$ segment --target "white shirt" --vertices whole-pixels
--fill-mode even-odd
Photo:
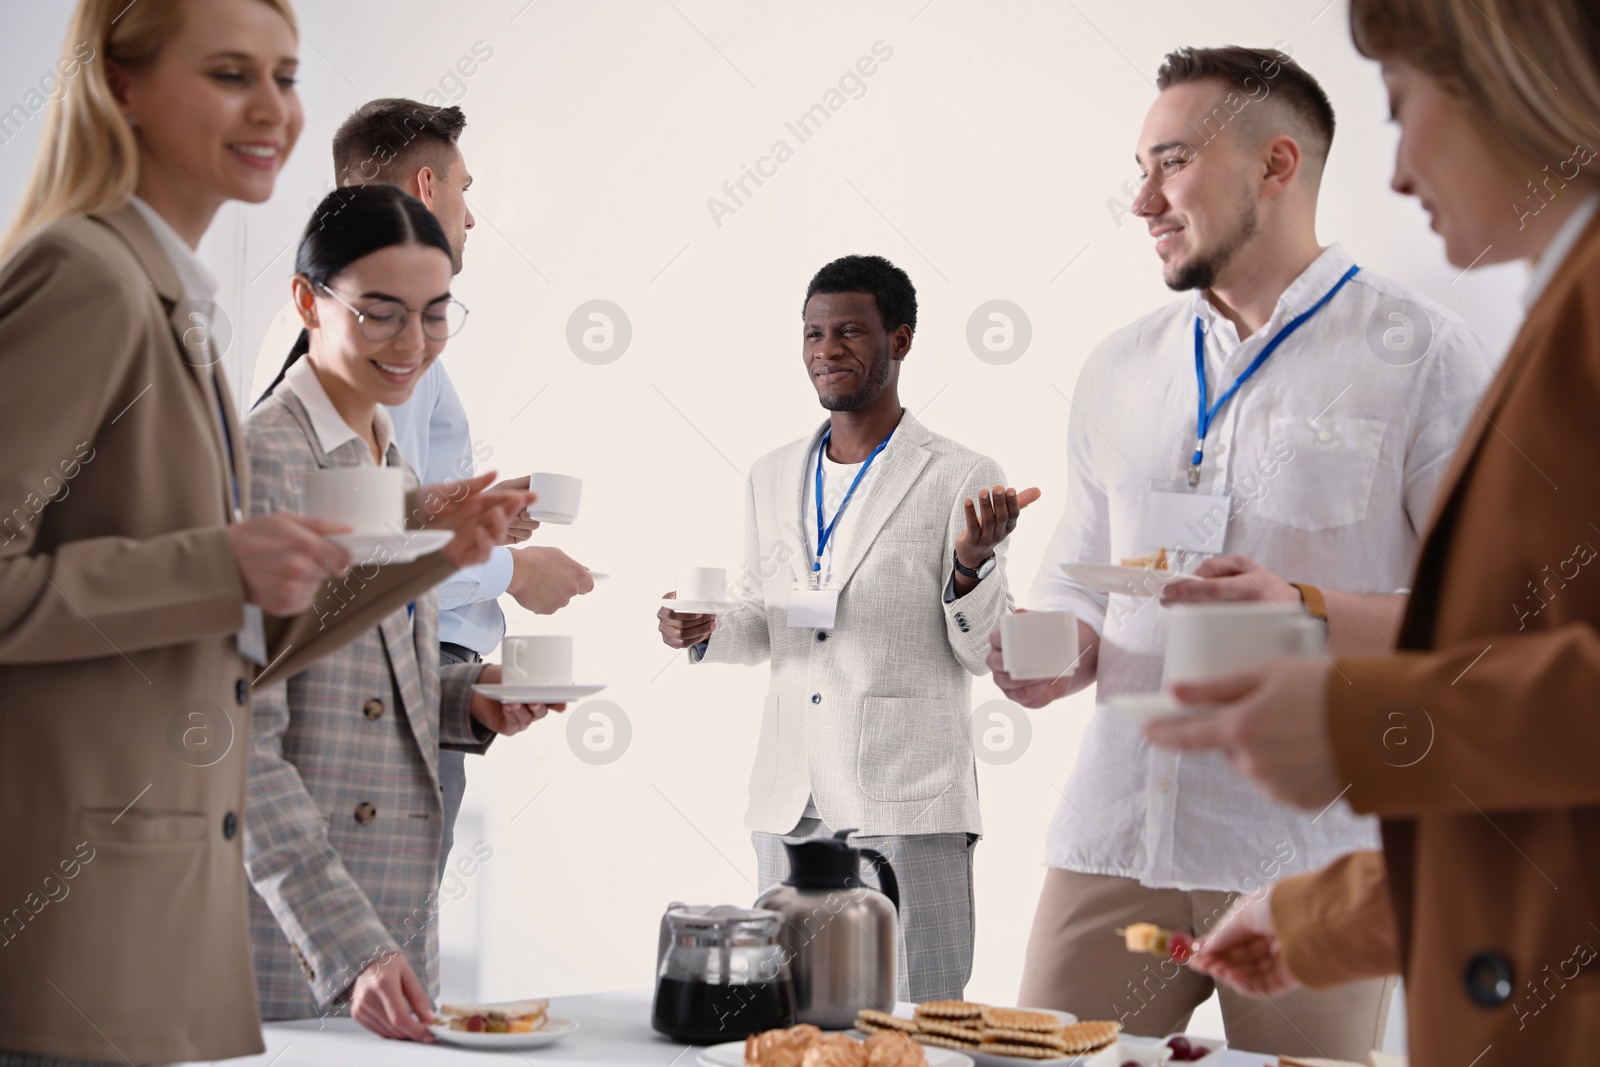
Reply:
[[[854,530],[853,518],[870,492],[876,477],[877,462],[868,468],[846,508],[841,513],[840,506],[865,461],[852,464],[839,464],[825,454],[823,458],[823,506],[822,523],[824,528],[838,516],[821,557],[820,585],[825,588],[830,586],[834,558],[844,558]],[[809,553],[808,564],[819,562],[817,555],[818,532],[816,518],[816,469],[817,453],[813,449],[804,474],[805,490],[802,519],[806,530]]]
[[[1142,507],[1152,482],[1182,485],[1196,437],[1198,392],[1192,334],[1197,314],[1203,325],[1209,396],[1213,404],[1282,325],[1324,296],[1353,261],[1335,244],[1285,290],[1267,324],[1241,343],[1232,324],[1197,291],[1109,336],[1090,356],[1077,383],[1067,435],[1070,463],[1065,511],[1030,595],[1032,608],[1070,610],[1100,634],[1096,707],[1048,837],[1046,863],[1071,870],[1133,878],[1150,887],[1239,891],[1256,887],[1267,872],[1315,870],[1350,850],[1378,847],[1376,821],[1355,816],[1342,800],[1320,815],[1270,802],[1231,770],[1218,753],[1183,756],[1147,746],[1134,723],[1102,703],[1109,695],[1160,689],[1165,638],[1164,611],[1155,600],[1097,594],[1066,577],[1061,565],[1075,561],[1114,562],[1158,548],[1140,543]],[[1288,580],[1356,593],[1395,593],[1407,585],[1439,481],[1495,365],[1480,340],[1458,317],[1364,268],[1320,311],[1287,340],[1216,416],[1208,433],[1198,493],[1221,493],[1229,486],[1247,501],[1228,524],[1223,550],[1247,556]],[[1394,310],[1416,320],[1425,308],[1433,336],[1425,355],[1408,367],[1381,345]]]
[[[177,274],[186,298],[190,300],[213,300],[220,284],[196,254],[170,224],[147,203],[137,196],[130,196],[130,201],[151,229],[161,249]]]
[[[1524,309],[1530,310],[1537,301],[1563,261],[1589,224],[1600,204],[1600,193],[1589,195],[1563,224],[1539,258],[1531,273],[1528,285],[1523,296]]]
[[[340,446],[352,440],[360,442],[361,462],[365,465],[377,465],[364,439],[340,415],[317,376],[308,356],[302,356],[286,371],[282,387],[288,387],[304,406],[324,452],[331,453]],[[387,456],[394,437],[393,425],[387,410],[379,404],[374,413],[374,430],[380,454]]]
[[[406,403],[389,408],[401,454],[412,465],[423,485],[471,477],[477,467],[467,414],[440,357],[426,369]],[[462,645],[486,656],[492,652],[505,634],[506,621],[496,599],[507,591],[513,578],[514,562],[509,547],[495,546],[487,563],[459,570],[439,586],[439,641]]]

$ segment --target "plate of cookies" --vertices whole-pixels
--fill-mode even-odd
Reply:
[[[814,1025],[802,1024],[791,1027],[750,1035],[744,1042],[730,1042],[710,1047],[700,1053],[697,1062],[703,1067],[975,1067],[971,1056],[938,1048],[922,1046],[905,1033],[889,1029],[860,1037],[840,1032],[826,1033]]]
[[[923,1045],[963,1053],[984,1067],[1014,1067],[1021,1060],[1066,1067],[1115,1042],[1120,1026],[1114,1021],[1081,1021],[1067,1012],[1001,1007],[966,1001],[934,1001],[915,1006],[912,1018],[865,1010],[857,1015],[856,1030],[869,1035],[886,1031],[902,1033]]]

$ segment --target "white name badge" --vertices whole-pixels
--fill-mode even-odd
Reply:
[[[787,613],[787,625],[791,627],[825,629],[834,627],[839,589],[813,589],[806,585],[796,585],[790,592]]]
[[[1180,491],[1152,490],[1145,500],[1139,545],[1142,552],[1162,548],[1172,551],[1180,550],[1207,555],[1222,554],[1232,506],[1231,496],[1225,495],[1211,495]]]
[[[259,606],[246,603],[244,613],[244,625],[236,637],[237,648],[241,656],[258,666],[267,666],[263,611]]]

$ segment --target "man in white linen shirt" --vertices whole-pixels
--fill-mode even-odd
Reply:
[[[1161,688],[1166,606],[1178,600],[1269,600],[1325,619],[1330,647],[1340,653],[1387,649],[1397,629],[1407,580],[1439,479],[1493,367],[1480,340],[1455,317],[1315,239],[1316,198],[1333,131],[1333,111],[1317,82],[1280,52],[1221,47],[1168,54],[1135,154],[1145,177],[1133,210],[1150,228],[1169,288],[1193,293],[1113,334],[1093,352],[1079,376],[1068,433],[1070,464],[1066,509],[1030,596],[1033,608],[1074,611],[1083,652],[1075,672],[1056,682],[1019,682],[1001,671],[999,631],[990,636],[996,681],[1013,700],[1034,708],[1098,681],[1097,705],[1048,838],[1046,878],[1028,947],[1020,1003],[1119,1020],[1129,1032],[1158,1036],[1182,1029],[1213,982],[1175,962],[1129,952],[1115,930],[1141,920],[1200,935],[1223,914],[1230,900],[1290,872],[1317,869],[1345,852],[1377,846],[1376,825],[1337,803],[1315,816],[1264,800],[1216,754],[1183,757],[1147,746],[1135,722],[1106,706],[1107,697]],[[1363,1061],[1383,1035],[1393,984],[1379,980],[1255,1001],[1219,990],[1227,1037],[1235,1046]],[[1164,548],[1201,551],[1200,581],[1172,584],[1157,598],[1099,594],[1065,576],[1066,563],[1118,561]]]

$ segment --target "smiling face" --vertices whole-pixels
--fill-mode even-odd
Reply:
[[[148,66],[132,72],[107,64],[113,90],[134,126],[140,149],[140,188],[156,182],[179,197],[213,210],[229,198],[258,204],[269,198],[276,178],[301,132],[304,114],[293,82],[298,65],[296,36],[286,20],[262,0],[188,0],[180,27]]]
[[[823,408],[830,411],[855,412],[868,408],[896,384],[899,365],[909,351],[912,337],[911,327],[905,323],[892,331],[886,329],[872,293],[816,293],[807,301],[803,318],[803,355],[805,367]]]
[[[1546,227],[1521,225],[1521,214],[1539,208],[1540,202],[1531,198],[1525,181],[1540,176],[1536,168],[1518,166],[1483,133],[1464,100],[1448,92],[1437,80],[1408,64],[1393,61],[1382,66],[1392,117],[1401,129],[1391,187],[1401,194],[1416,197],[1430,216],[1432,228],[1444,239],[1447,259],[1456,267],[1507,261],[1536,254],[1540,246],[1532,238]]]
[[[1172,85],[1161,93],[1147,114],[1136,153],[1142,181],[1133,211],[1146,222],[1163,265],[1163,278],[1171,289],[1209,288],[1259,229],[1258,212],[1261,198],[1256,190],[1263,152],[1249,108],[1262,108],[1269,105],[1253,102],[1222,126],[1213,115],[1229,92],[1227,86],[1212,78]]]
[[[357,316],[335,298],[310,284],[302,274],[294,280],[294,299],[311,334],[311,358],[336,405],[343,395],[391,406],[406,402],[423,372],[444,350],[447,341],[426,336],[419,313],[410,312],[401,333],[386,341],[374,342],[365,336]],[[448,297],[452,274],[450,259],[439,248],[418,244],[389,246],[357,260],[327,283],[330,289],[356,310],[364,312],[381,301],[396,301],[408,308],[422,308]]]

